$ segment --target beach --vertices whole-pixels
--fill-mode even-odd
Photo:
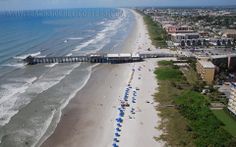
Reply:
[[[155,108],[158,104],[153,101],[153,96],[157,90],[157,82],[154,74],[153,73],[157,65],[157,59],[151,59],[143,62],[126,64],[105,64],[96,66],[93,70],[90,78],[87,83],[69,103],[67,107],[63,110],[61,119],[54,132],[42,145],[44,147],[62,147],[66,146],[71,147],[109,147],[113,145],[132,147],[141,147],[164,146],[164,143],[155,141],[154,137],[158,137],[162,132],[156,128],[160,119]],[[148,48],[155,51],[155,47],[151,45],[147,30],[141,15],[133,11],[136,19],[136,23],[132,32],[123,48],[122,52],[130,52],[147,51]],[[122,108],[120,104],[125,102],[129,104],[129,106]],[[127,101],[124,101],[124,95],[126,95]],[[122,125],[118,128],[117,124]],[[120,117],[122,121],[118,120]]]

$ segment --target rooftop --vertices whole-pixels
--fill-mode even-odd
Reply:
[[[215,68],[215,66],[212,62],[208,61],[205,61],[199,60],[199,63],[205,68]]]
[[[236,34],[236,29],[228,29],[224,31],[224,34]]]

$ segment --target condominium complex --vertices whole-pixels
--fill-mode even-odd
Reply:
[[[230,97],[228,105],[228,110],[231,111],[235,116],[236,114],[236,83],[232,83],[231,86],[231,90]]]
[[[213,84],[215,73],[215,66],[212,62],[203,60],[198,60],[196,66],[198,74],[200,74],[202,79],[208,84]]]

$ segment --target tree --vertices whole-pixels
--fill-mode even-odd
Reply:
[[[227,44],[228,46],[232,46],[231,40],[229,39],[228,38]]]
[[[192,46],[196,46],[196,40],[193,40],[192,42]]]
[[[187,45],[190,46],[191,46],[191,44],[190,40],[187,40]]]
[[[183,39],[181,42],[181,46],[184,47],[185,45],[185,41]]]
[[[201,40],[198,40],[197,43],[198,46],[201,46],[202,44]]]
[[[217,40],[217,46],[221,46],[221,44],[220,40]]]

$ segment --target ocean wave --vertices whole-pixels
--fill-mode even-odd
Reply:
[[[11,136],[11,141],[16,141],[15,143],[19,145],[25,143],[20,141],[26,140],[24,139],[26,138],[30,138],[30,143],[33,143],[29,145],[31,146],[40,146],[43,142],[41,138],[45,138],[45,139],[51,135],[51,134],[45,134],[48,130],[51,125],[55,124],[51,122],[56,122],[55,125],[55,129],[60,120],[62,111],[73,97],[75,97],[76,93],[82,89],[85,85],[89,79],[91,74],[91,70],[92,66],[88,68],[88,73],[86,77],[82,80],[82,84],[78,87],[74,87],[72,91],[69,91],[68,97],[63,98],[59,101],[52,102],[52,104],[47,105],[43,105],[39,108],[41,112],[46,114],[42,115],[41,113],[39,114],[31,115],[27,120],[26,126],[23,126],[18,128],[13,131],[15,132],[9,132],[8,136]],[[71,66],[69,70],[67,66],[63,67],[58,67],[50,71],[54,70],[54,71],[46,74],[33,83],[26,91],[27,92],[31,94],[37,92],[37,93],[41,93],[60,82],[63,79],[67,76],[76,68],[80,66],[80,64],[75,64]],[[17,114],[20,106],[16,106],[14,109],[18,110],[16,111],[12,111],[15,112],[11,114],[11,108],[8,112],[7,115],[9,122],[11,117]],[[17,102],[17,100],[15,103],[19,104],[20,101],[22,105],[26,105],[30,103],[33,99],[23,100],[25,102],[22,104],[22,98],[21,100]],[[58,103],[60,105],[58,109],[57,107]],[[57,71],[60,69],[61,73]],[[51,132],[49,133],[53,133],[54,130]],[[4,141],[1,142],[5,142],[5,139]],[[54,116],[59,116],[57,117]]]
[[[93,39],[92,39],[78,46],[74,49],[72,50],[75,51],[79,51],[83,48],[86,47],[92,43],[97,39],[95,38]]]
[[[8,124],[12,117],[18,113],[20,107],[24,106],[28,104],[32,101],[33,98],[27,96],[27,93],[31,95],[33,94],[36,95],[41,93],[47,90],[57,84],[68,75],[76,68],[80,66],[80,64],[77,64],[69,66],[65,67],[60,67],[53,69],[37,78],[37,77],[26,79],[24,79],[26,80],[18,83],[16,79],[12,80],[13,82],[8,84],[2,85],[1,84],[0,95],[0,126],[4,126],[4,125]],[[19,82],[21,79],[18,79]]]
[[[40,55],[42,53],[40,52],[35,52],[37,53],[32,53],[18,56],[14,57],[16,59],[22,59],[20,60],[24,59],[29,56],[35,57]]]
[[[69,57],[72,56],[72,53],[70,53],[65,56]]]
[[[15,81],[14,83],[2,85],[0,88],[2,89],[0,95],[0,126],[3,126],[10,122],[11,117],[18,113],[18,109],[14,109],[15,104],[18,98],[19,98],[19,94],[23,94],[32,83],[37,80],[37,77],[32,77],[34,78],[24,79],[19,80],[21,79],[16,80],[12,79],[10,80]],[[19,82],[16,81],[21,81]]]
[[[105,24],[105,21],[100,21],[102,22],[97,23],[97,25],[101,25]]]
[[[59,63],[54,63],[50,64],[44,66],[50,68],[51,68],[57,65]]]
[[[91,39],[86,42],[85,42],[78,46],[74,49],[72,50],[75,51],[79,51],[84,48],[90,45],[91,45],[95,44],[104,39],[107,38],[111,31],[117,31],[119,27],[119,26],[122,22],[127,16],[126,14],[126,10],[122,9],[121,10],[123,11],[124,15],[120,15],[122,16],[117,19],[113,20],[108,20],[106,24],[104,29],[98,33],[95,37]]]
[[[4,64],[0,66],[6,67],[10,67],[23,68],[28,64],[25,63],[7,63],[9,64]]]
[[[68,38],[68,40],[82,40],[84,38],[80,37],[70,37],[72,38]]]

